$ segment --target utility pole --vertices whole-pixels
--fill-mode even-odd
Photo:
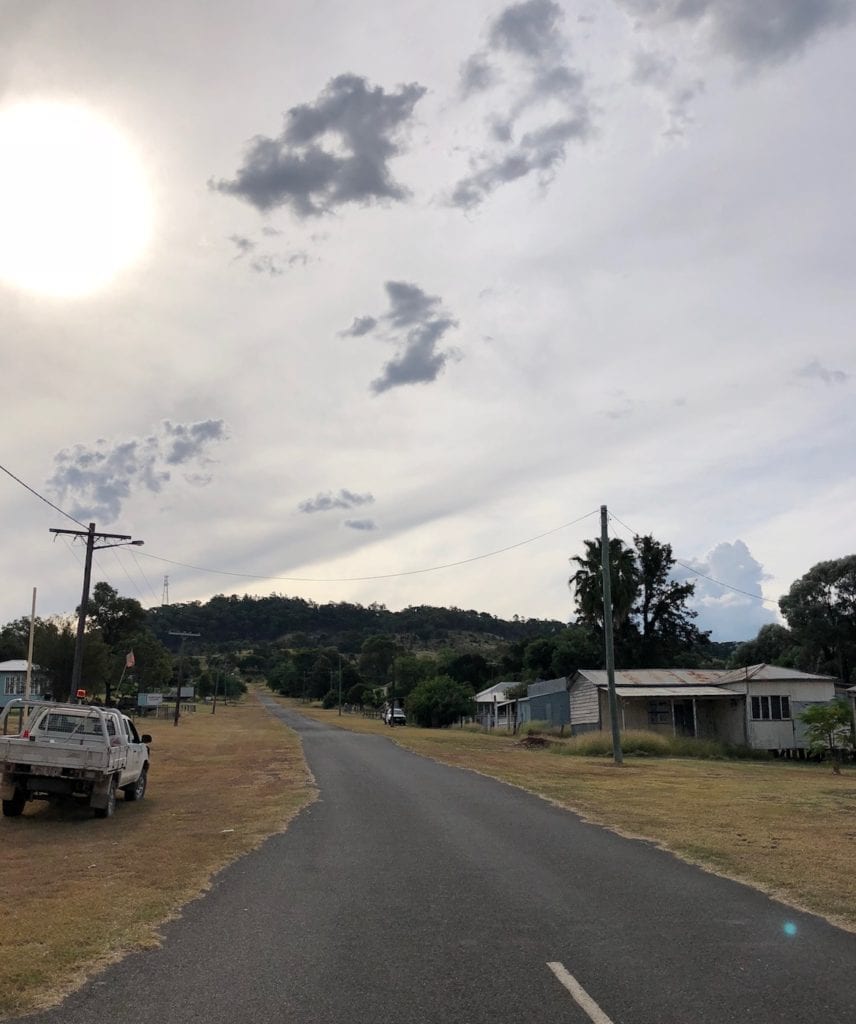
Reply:
[[[215,673],[215,685],[213,699],[212,711],[212,715],[216,713],[219,679],[223,671],[222,667]]]
[[[601,539],[604,621],[605,654],[614,760],[617,765],[623,764],[615,683],[613,630],[613,612],[612,608],[607,505],[602,505],[600,509],[601,519]]]
[[[37,588],[33,587],[32,604],[29,632],[27,663],[25,682],[24,697],[25,701],[29,701],[31,694],[34,639],[35,616]],[[29,714],[26,708],[24,714]]]
[[[341,653],[339,653],[338,680],[338,715],[342,716],[342,658]]]
[[[164,574],[163,582],[162,603],[162,607],[169,605],[169,576]]]
[[[179,653],[179,660],[175,710],[174,717],[174,726],[178,725],[180,714],[181,684],[182,678],[183,656],[184,646],[186,638],[199,638],[201,634],[188,632],[170,631],[168,635],[181,637],[181,641]]]
[[[96,533],[95,523],[90,523],[86,531],[51,528],[49,532],[60,535],[86,538],[86,549],[82,597],[78,615],[78,619],[71,684],[70,701],[75,701],[77,692],[81,684],[85,627],[90,585],[93,554],[95,550],[126,545],[143,546],[143,540],[133,540],[130,535],[103,533]],[[112,541],[113,543],[95,543],[98,541]]]

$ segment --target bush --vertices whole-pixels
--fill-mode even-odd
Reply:
[[[629,730],[621,734],[622,752],[629,756],[681,757],[690,758],[716,759],[739,758],[768,759],[769,755],[765,752],[755,751],[750,748],[730,745],[713,740],[679,736],[672,736],[640,730]],[[613,756],[611,733],[599,731],[586,733],[573,737],[567,742],[555,748],[564,754],[575,756]]]
[[[322,707],[326,709],[332,709],[338,705],[338,692],[331,689],[324,696],[322,700]]]
[[[451,677],[440,675],[419,684],[407,696],[406,705],[407,714],[421,726],[429,728],[445,727],[450,725],[460,717],[473,715],[475,708],[472,691],[469,686],[455,681]]]

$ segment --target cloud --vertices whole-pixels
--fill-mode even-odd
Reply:
[[[254,250],[257,244],[248,237],[236,234],[229,235],[229,240],[234,244],[238,251],[234,259],[239,260]]]
[[[167,464],[179,465],[205,458],[205,450],[210,443],[225,440],[228,433],[223,420],[208,420],[188,424],[173,424],[168,420],[164,421],[163,428],[168,440],[168,449],[165,456]]]
[[[830,28],[844,24],[854,16],[853,0],[615,0],[624,8],[639,18],[641,24],[654,28],[669,24],[682,23],[698,27],[709,47],[727,55],[739,63],[750,66],[779,63],[800,52],[817,36]]]
[[[548,184],[552,172],[564,160],[567,143],[574,139],[584,139],[589,136],[591,128],[586,112],[581,112],[580,118],[553,124],[536,132],[526,133],[520,142],[505,152],[500,158],[483,160],[478,170],[459,181],[452,192],[451,204],[466,209],[471,209],[477,206],[498,187],[536,172],[540,174],[542,184]]]
[[[340,332],[340,336],[360,337],[372,331],[377,325],[377,321],[374,317],[368,316],[356,317],[350,327]]]
[[[380,376],[371,382],[371,389],[376,395],[402,385],[432,382],[438,377],[452,353],[448,351],[438,351],[438,344],[447,333],[458,325],[444,310],[440,297],[429,295],[415,284],[401,281],[386,281],[385,286],[389,300],[389,310],[378,317],[371,316],[355,317],[352,326],[339,334],[349,336],[363,336],[375,330],[400,348],[398,354],[384,365]]]
[[[119,517],[124,503],[136,489],[158,494],[171,479],[170,467],[189,467],[184,479],[195,485],[209,483],[212,476],[199,470],[212,462],[207,453],[211,445],[227,440],[228,433],[223,420],[208,420],[186,424],[164,421],[159,434],[140,439],[133,438],[125,441],[108,441],[102,438],[91,444],[78,443],[54,455],[54,472],[46,485],[62,505],[69,504],[72,516],[110,523]]]
[[[815,359],[797,371],[797,376],[808,379],[817,379],[828,385],[843,384],[849,379],[850,375],[842,370],[831,370],[822,365],[819,361]]]
[[[263,253],[250,261],[249,266],[254,273],[263,274],[274,277],[281,276],[289,269],[295,266],[305,266],[309,259],[308,254],[304,252],[296,252],[283,254]]]
[[[477,92],[483,91],[496,83],[497,73],[484,54],[480,53],[474,53],[464,62],[460,70],[460,87],[461,95],[465,98]]]
[[[351,519],[345,520],[344,524],[347,528],[360,531],[373,531],[378,528],[376,523],[373,519],[368,518],[364,519]]]
[[[691,113],[691,104],[705,89],[705,82],[699,78],[681,81],[676,81],[676,61],[674,57],[653,50],[639,50],[632,57],[630,80],[634,85],[645,86],[663,95],[665,126],[663,134],[670,137],[682,137],[693,120]]]
[[[495,110],[486,117],[488,146],[470,155],[471,172],[456,183],[449,198],[451,205],[472,210],[500,186],[534,174],[542,186],[546,186],[565,157],[569,142],[587,140],[593,132],[592,108],[586,96],[584,77],[567,63],[568,44],[561,32],[564,15],[561,7],[551,0],[527,0],[507,6],[488,26],[486,48],[471,55],[461,67],[462,97],[490,90],[503,80],[514,84],[506,91],[501,110]]]
[[[364,77],[345,73],[331,80],[315,102],[293,107],[286,113],[283,131],[275,138],[258,135],[249,142],[243,163],[232,180],[209,181],[209,188],[241,198],[263,212],[286,206],[301,218],[326,214],[347,203],[366,204],[382,200],[401,201],[410,193],[390,175],[389,161],[401,152],[400,135],[412,116],[415,105],[427,90],[416,83],[400,86],[396,91],[387,92],[381,87],[372,87]]]
[[[490,45],[495,49],[503,49],[537,61],[550,57],[556,59],[561,56],[562,45],[559,32],[563,14],[561,7],[550,0],[524,0],[524,2],[510,5],[502,11],[490,27],[489,36]]]
[[[754,559],[745,543],[738,539],[732,543],[723,542],[717,545],[702,559],[692,559],[686,563],[689,569],[677,565],[674,575],[678,580],[688,579],[695,582],[695,594],[690,604],[698,613],[698,627],[712,631],[712,639],[723,641],[753,639],[762,625],[779,621],[775,611],[760,601],[717,584],[715,579],[747,593],[762,596],[761,582],[770,577],[764,571],[762,565]]]
[[[343,488],[336,495],[332,492],[320,492],[313,498],[305,500],[298,505],[298,511],[308,514],[337,509],[350,509],[373,503],[375,499],[371,493],[360,494]]]

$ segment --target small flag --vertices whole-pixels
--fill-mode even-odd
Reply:
[[[125,666],[127,668],[133,668],[135,665],[135,659],[133,651],[131,651],[126,655]]]

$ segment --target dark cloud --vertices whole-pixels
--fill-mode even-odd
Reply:
[[[187,424],[174,424],[169,421],[164,421],[163,427],[167,440],[165,459],[169,465],[182,465],[205,457],[205,450],[211,443],[225,440],[227,436],[226,426],[223,420],[209,420]]]
[[[367,518],[363,519],[351,519],[345,520],[344,524],[347,528],[359,531],[373,531],[378,528],[376,522],[372,519]]]
[[[320,492],[313,498],[305,500],[298,505],[298,511],[308,514],[339,509],[350,509],[373,503],[375,499],[371,493],[360,494],[343,488],[336,493],[330,492]]]
[[[449,331],[457,326],[457,322],[444,312],[440,297],[429,295],[415,284],[399,281],[387,281],[385,287],[389,301],[389,310],[378,317],[368,316],[355,318],[351,327],[340,333],[345,335],[360,336],[376,330],[400,348],[398,354],[384,365],[380,376],[371,382],[371,391],[378,394],[401,385],[432,382],[438,377],[452,354],[447,351],[438,351],[437,345]]]
[[[490,147],[471,155],[471,172],[459,181],[450,194],[450,204],[466,209],[475,208],[500,186],[534,174],[542,186],[546,186],[565,157],[569,142],[587,140],[593,131],[592,108],[586,96],[584,76],[567,64],[568,44],[561,31],[564,15],[561,7],[550,0],[531,0],[506,7],[488,27],[488,50],[475,53],[464,64],[461,72],[464,95],[486,90],[499,80],[496,62],[510,62],[507,78],[517,83],[503,110],[491,113],[486,120]],[[530,127],[521,135],[517,129],[524,114]]]
[[[371,387],[376,395],[401,385],[432,382],[438,377],[449,357],[448,352],[437,352],[437,344],[446,332],[457,324],[449,318],[440,318],[410,330],[407,334],[406,343],[401,353],[384,365],[381,375],[372,382]]]
[[[814,379],[819,380],[827,385],[842,384],[848,380],[851,375],[841,370],[836,370],[828,369],[815,359],[797,371],[797,376],[808,379]]]
[[[494,84],[497,77],[496,70],[483,53],[475,53],[464,62],[460,70],[460,90],[463,97],[467,97],[475,93],[483,91]]]
[[[371,87],[365,78],[346,73],[332,79],[315,103],[293,107],[287,112],[283,131],[276,139],[257,135],[250,143],[243,162],[234,179],[208,182],[212,189],[244,199],[262,212],[288,205],[299,217],[319,216],[347,203],[365,204],[382,200],[404,200],[408,191],[393,179],[388,164],[401,150],[399,138],[426,88],[414,83],[400,86],[396,91],[386,93],[382,87]],[[331,136],[336,140],[333,148],[324,148]]]
[[[757,65],[780,62],[801,51],[818,35],[827,29],[846,23],[854,16],[853,0],[616,0],[620,5],[639,18],[642,24],[654,27],[668,23],[685,22],[697,24],[705,31],[709,42],[713,47],[745,65]]]
[[[712,631],[712,639],[721,641],[753,639],[762,625],[778,621],[776,613],[757,598],[762,596],[762,583],[768,576],[741,539],[732,543],[726,542],[720,543],[702,559],[694,559],[687,562],[689,569],[677,565],[674,574],[677,579],[689,579],[695,581],[695,593],[691,604],[698,613],[698,626]],[[745,592],[741,594],[712,581],[717,580]],[[746,594],[758,595],[756,600]]]
[[[374,317],[368,316],[356,317],[350,327],[340,332],[340,336],[360,337],[372,331],[377,325],[378,321]]]
[[[165,420],[158,435],[118,442],[99,439],[93,444],[76,444],[54,455],[54,473],[46,485],[62,504],[70,504],[71,514],[80,519],[88,518],[105,523],[112,523],[119,517],[124,503],[134,491],[144,490],[157,494],[172,479],[169,467],[180,466],[189,468],[184,478],[194,485],[210,482],[211,474],[200,472],[199,467],[211,464],[207,452],[210,446],[226,439],[227,431],[223,420],[208,420],[180,425]]]
[[[561,51],[559,28],[564,16],[560,6],[550,0],[527,0],[521,3],[508,6],[492,24],[489,34],[490,44],[496,49],[504,49],[536,61],[557,56]]]
[[[579,116],[568,120],[554,123],[524,135],[519,143],[497,160],[485,159],[481,167],[472,174],[457,183],[451,197],[452,204],[467,209],[475,208],[498,187],[536,172],[543,186],[550,182],[552,174],[565,158],[567,143],[572,140],[585,140],[591,134],[592,126],[585,111],[581,111]]]

